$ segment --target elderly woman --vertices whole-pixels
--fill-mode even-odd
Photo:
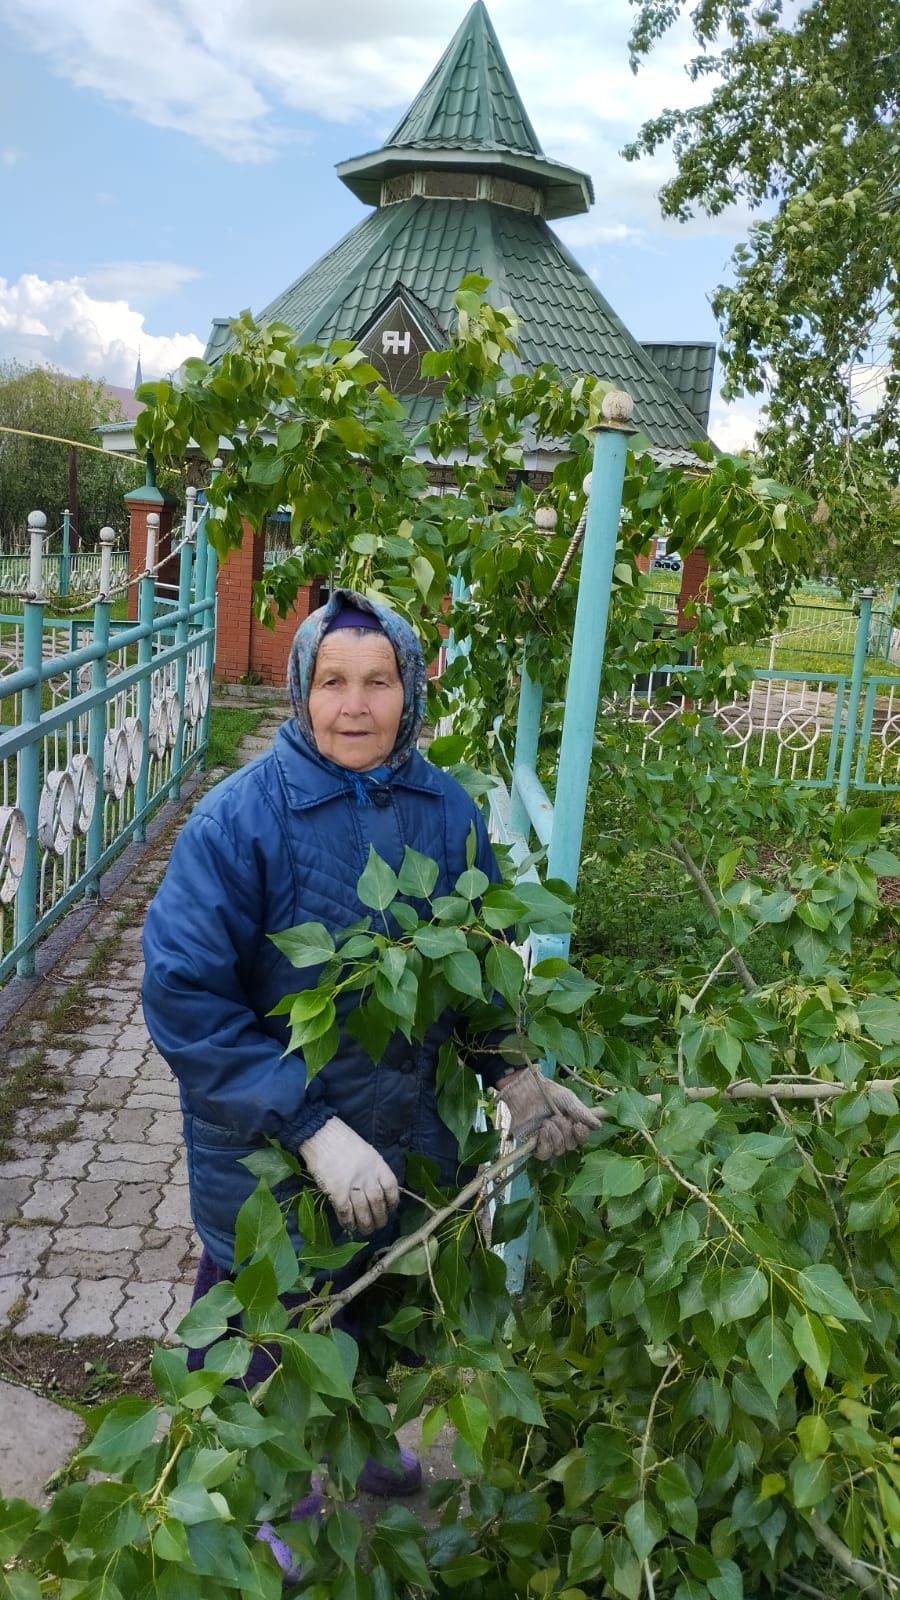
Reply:
[[[298,1155],[346,1233],[384,1244],[399,1203],[407,1152],[418,1152],[436,1161],[444,1184],[455,1182],[458,1161],[456,1140],[438,1114],[435,1079],[438,1047],[453,1026],[452,1015],[433,1031],[435,1044],[412,1045],[399,1034],[390,1040],[377,1067],[354,1036],[344,1032],[337,1056],[308,1084],[301,1054],[287,1053],[288,1019],[268,1014],[279,1000],[315,975],[297,972],[266,935],[314,919],[336,932],[368,914],[355,889],[372,847],[396,870],[408,845],[439,863],[435,894],[448,894],[466,865],[466,842],[473,825],[477,840],[476,864],[495,882],[499,873],[479,810],[453,778],[424,760],[415,747],[424,715],[426,676],[421,650],[412,628],[393,611],[351,591],[339,590],[300,626],[292,646],[288,676],[293,712],[263,756],[213,789],[195,808],[180,835],[145,927],[144,1011],[150,1034],[180,1083],[193,1219],[204,1247],[195,1293],[202,1293],[234,1271],[235,1217],[256,1183],[240,1160],[273,1138]],[[480,1069],[507,1102],[514,1136],[538,1131],[538,1155],[547,1158],[584,1142],[593,1118],[572,1093],[553,1084],[546,1093],[532,1074],[511,1072],[498,1055]],[[411,1493],[422,1481],[417,1461],[406,1454],[399,1475],[370,1462],[359,1482],[373,1493]]]

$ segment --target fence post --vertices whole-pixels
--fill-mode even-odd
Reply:
[[[184,614],[175,626],[175,645],[186,645],[189,637],[190,624],[188,609],[190,605],[194,544],[194,516],[197,490],[190,485],[186,491],[187,500],[183,540],[180,552],[178,610]],[[185,719],[185,696],[187,673],[187,650],[176,661],[176,692],[179,706],[178,727],[172,767],[174,780],[171,797],[176,800],[180,798],[181,790],[180,774],[183,758]]]
[[[38,879],[38,819],[41,777],[41,751],[40,728],[42,685],[40,676],[43,654],[43,625],[45,609],[42,580],[44,541],[47,519],[43,512],[36,510],[28,514],[29,552],[29,587],[24,605],[23,648],[22,666],[36,673],[36,682],[22,691],[21,717],[23,726],[33,725],[34,736],[19,752],[16,802],[24,815],[27,828],[27,839],[22,877],[17,895],[15,936],[17,945],[32,935],[37,919]],[[18,976],[29,976],[35,971],[35,950],[32,943],[20,956],[16,969]]]
[[[70,592],[71,557],[70,550],[71,526],[71,513],[69,509],[65,509],[63,513],[62,536],[62,546],[60,558],[58,592],[60,597],[67,597]]]
[[[859,590],[860,611],[855,638],[853,658],[837,793],[837,805],[844,809],[848,799],[862,690],[869,636],[873,600],[877,591],[870,587]]]
[[[577,882],[617,544],[625,464],[633,405],[630,396],[616,390],[603,398],[603,421],[595,437],[591,490],[588,507],[565,705],[548,864],[549,876],[562,878],[574,889]]]
[[[105,753],[107,702],[105,696],[91,709],[89,728],[89,751],[97,780],[97,800],[88,830],[85,862],[86,870],[85,897],[91,897],[99,892],[99,871],[97,864],[103,851],[105,776]],[[94,610],[93,642],[102,646],[102,653],[93,661],[91,691],[106,690],[108,679],[108,652],[110,633],[111,602],[107,598],[111,584],[111,557],[115,534],[110,527],[101,530],[101,572],[98,598]]]
[[[527,811],[521,799],[515,777],[516,769],[521,765],[536,768],[539,743],[540,727],[543,698],[543,686],[531,677],[526,656],[523,651],[523,661],[521,670],[510,811],[510,828],[527,839],[531,825]]]
[[[147,515],[146,532],[146,569],[138,584],[138,622],[149,631],[138,643],[138,666],[143,669],[138,688],[138,715],[143,735],[141,763],[135,788],[135,813],[137,820],[133,832],[133,838],[140,843],[146,839],[146,820],[142,815],[148,799],[150,757],[150,716],[152,693],[153,626],[155,603],[155,581],[151,569],[154,563],[159,521],[159,513],[152,512]]]
[[[613,391],[603,399],[604,421],[596,435],[556,785],[548,863],[548,876],[563,878],[574,889],[577,881],[616,550],[632,400],[622,391]],[[515,761],[534,766],[537,750],[542,692],[523,665]],[[533,1246],[534,1218],[523,1234],[503,1249],[509,1292],[520,1294]],[[532,936],[531,957],[534,964],[549,956],[568,957],[570,936]],[[522,1172],[509,1184],[509,1200],[524,1198],[532,1191],[528,1175]],[[510,819],[523,817],[526,838],[530,824],[514,785]],[[548,1058],[540,1064],[547,1075],[554,1073],[555,1061]]]
[[[217,624],[217,592],[218,558],[214,545],[208,541],[206,548],[205,580],[203,597],[207,602],[207,609],[202,614],[204,629],[211,629],[211,636],[206,646],[207,702],[203,716],[199,744],[203,754],[203,761],[206,766],[206,755],[209,739],[215,664]],[[224,464],[218,455],[212,462],[213,471],[211,481],[215,481]],[[216,510],[208,512],[208,517],[217,518]]]

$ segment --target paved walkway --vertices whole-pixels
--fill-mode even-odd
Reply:
[[[70,1339],[85,1336],[170,1338],[189,1304],[198,1248],[189,1217],[187,1181],[176,1084],[144,1027],[139,998],[142,970],[140,939],[144,905],[158,883],[177,831],[176,827],[143,861],[114,900],[99,914],[40,992],[39,1011],[24,1027],[25,1039],[16,1054],[43,1050],[45,1073],[61,1080],[64,1088],[18,1113],[12,1159],[0,1163],[0,1329],[14,1326],[17,1334],[48,1334]],[[276,711],[240,747],[245,761],[266,748],[281,717]],[[55,1025],[50,1012],[78,982],[84,986],[84,1003]],[[109,938],[116,944],[95,957],[100,971],[92,972],[91,955]]]

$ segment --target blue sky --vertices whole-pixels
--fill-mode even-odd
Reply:
[[[131,382],[139,342],[145,377],[170,370],[204,344],[211,318],[265,305],[366,213],[334,175],[335,162],[377,147],[406,108],[467,10],[467,0],[333,0],[327,8],[306,0],[221,0],[213,13],[203,0],[0,0],[0,359],[39,361],[121,383]],[[679,26],[635,79],[627,64],[628,0],[555,0],[553,36],[547,36],[544,0],[492,0],[491,16],[545,153],[591,172],[598,201],[590,215],[556,225],[636,336],[650,340],[716,338],[708,296],[727,274],[729,258],[749,219],[739,216],[679,225],[661,221],[655,193],[672,165],[668,157],[630,167],[616,153],[644,119],[669,104],[690,104],[693,92],[683,68],[692,48],[687,30]],[[713,433],[727,447],[749,442],[755,407],[715,402]]]

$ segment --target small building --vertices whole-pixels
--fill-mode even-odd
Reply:
[[[595,201],[590,177],[545,154],[517,90],[483,0],[476,0],[414,102],[379,149],[339,163],[336,174],[369,210],[357,226],[258,313],[260,322],[286,322],[302,343],[357,342],[409,410],[412,429],[418,431],[439,402],[439,386],[420,375],[422,355],[444,344],[454,315],[453,294],[464,275],[477,271],[490,281],[489,297],[497,305],[510,305],[519,318],[521,363],[525,371],[549,361],[565,376],[590,371],[633,395],[635,424],[652,440],[655,454],[664,462],[694,461],[693,442],[706,436],[715,354],[714,343],[642,343],[633,336],[550,225],[558,219],[587,212]],[[282,682],[290,638],[317,595],[300,595],[296,613],[270,632],[251,619],[250,582],[263,573],[264,543],[248,534],[242,551],[230,554],[220,577],[220,637],[216,670],[228,678],[256,675],[265,681]],[[536,489],[545,484],[557,458],[544,448],[525,452],[525,470]],[[205,356],[212,363],[228,349],[232,339],[227,318],[214,320]],[[449,478],[448,467],[430,463],[435,484]],[[116,431],[110,427],[103,435],[116,448]]]

